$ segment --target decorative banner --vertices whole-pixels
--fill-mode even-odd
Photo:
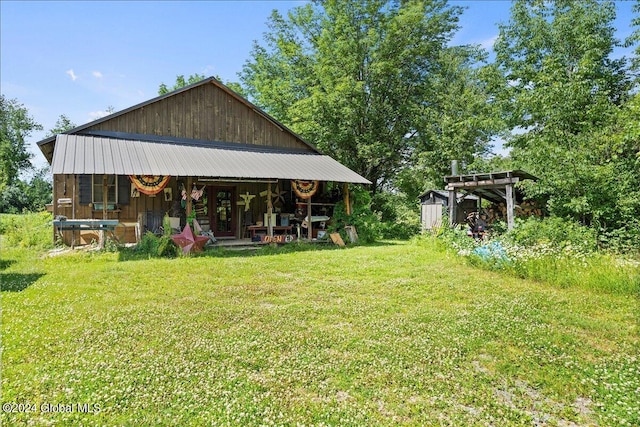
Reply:
[[[317,191],[319,186],[319,181],[312,181],[294,180],[292,182],[292,186],[297,196],[303,199],[308,199],[314,195]]]
[[[129,175],[130,180],[136,187],[141,192],[148,195],[154,195],[162,191],[169,181],[171,176],[167,175],[165,176],[135,175]]]

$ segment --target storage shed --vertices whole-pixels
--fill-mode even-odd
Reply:
[[[442,226],[442,218],[444,213],[448,212],[449,199],[447,191],[441,190],[428,190],[419,197],[421,205],[421,224],[423,230],[430,230]],[[462,223],[470,212],[478,210],[479,197],[471,194],[460,194],[457,199],[456,223]]]

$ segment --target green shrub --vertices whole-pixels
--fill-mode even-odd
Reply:
[[[333,213],[332,224],[329,228],[329,232],[339,232],[345,242],[348,242],[346,233],[344,227],[348,225],[355,226],[359,239],[359,243],[365,244],[374,242],[382,237],[380,218],[374,214],[371,208],[371,197],[367,191],[359,187],[354,187],[351,191],[351,198],[353,207],[351,215],[347,215],[344,202],[340,201],[335,205]]]
[[[39,213],[17,214],[0,214],[0,232],[4,237],[5,243],[11,246],[27,248],[42,249],[51,248],[53,245],[53,238],[52,215],[47,212],[37,212]]]
[[[640,254],[640,219],[636,219],[619,229],[609,230],[600,229],[598,235],[598,242],[601,248],[609,250],[618,253],[631,253]]]
[[[540,219],[533,217],[525,219],[517,219],[514,229],[507,231],[502,237],[516,244],[526,246],[533,246],[541,244],[548,244],[555,248],[561,249],[570,247],[586,253],[592,252],[597,249],[597,240],[595,231],[589,227],[581,226],[578,222],[556,217],[551,217]]]
[[[146,232],[142,237],[140,241],[133,250],[135,254],[146,256],[152,258],[160,257],[167,258],[174,258],[180,254],[180,249],[172,240],[170,236],[162,235],[164,236],[159,237],[150,232]]]
[[[383,238],[392,239],[409,239],[420,233],[421,230],[419,209],[416,200],[409,200],[405,194],[401,193],[378,192],[372,200],[373,209],[379,216],[381,224],[380,230]]]

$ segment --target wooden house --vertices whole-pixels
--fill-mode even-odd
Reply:
[[[345,183],[369,184],[369,181],[318,150],[275,119],[215,79],[210,78],[41,141],[37,144],[51,166],[53,175],[53,214],[71,221],[97,220],[116,225],[114,232],[121,242],[135,242],[143,231],[157,231],[168,214],[175,228],[183,227],[187,217],[195,217],[204,230],[211,230],[217,239],[234,239],[291,232],[292,222],[311,219],[307,238],[314,238],[313,219],[329,217],[335,201],[348,194]],[[87,243],[98,237],[95,227],[85,227],[89,230],[62,232],[64,243]]]

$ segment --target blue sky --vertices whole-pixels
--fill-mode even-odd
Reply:
[[[301,1],[107,1],[11,1],[1,0],[0,6],[0,87],[3,95],[10,99],[16,99],[28,109],[32,117],[44,127],[44,131],[35,133],[28,139],[35,154],[34,164],[41,166],[47,164],[38,149],[33,147],[55,123],[62,113],[79,126],[103,116],[109,105],[118,111],[155,97],[160,83],[172,85],[177,75],[203,74],[220,76],[224,80],[239,80],[237,75],[248,58],[254,40],[261,41],[267,19],[273,9],[283,12],[305,2]],[[451,42],[455,44],[475,43],[489,48],[498,33],[497,24],[509,20],[510,1],[450,1],[449,3],[467,8],[460,21],[461,29]],[[618,2],[617,36],[622,39],[629,35],[632,2]]]

